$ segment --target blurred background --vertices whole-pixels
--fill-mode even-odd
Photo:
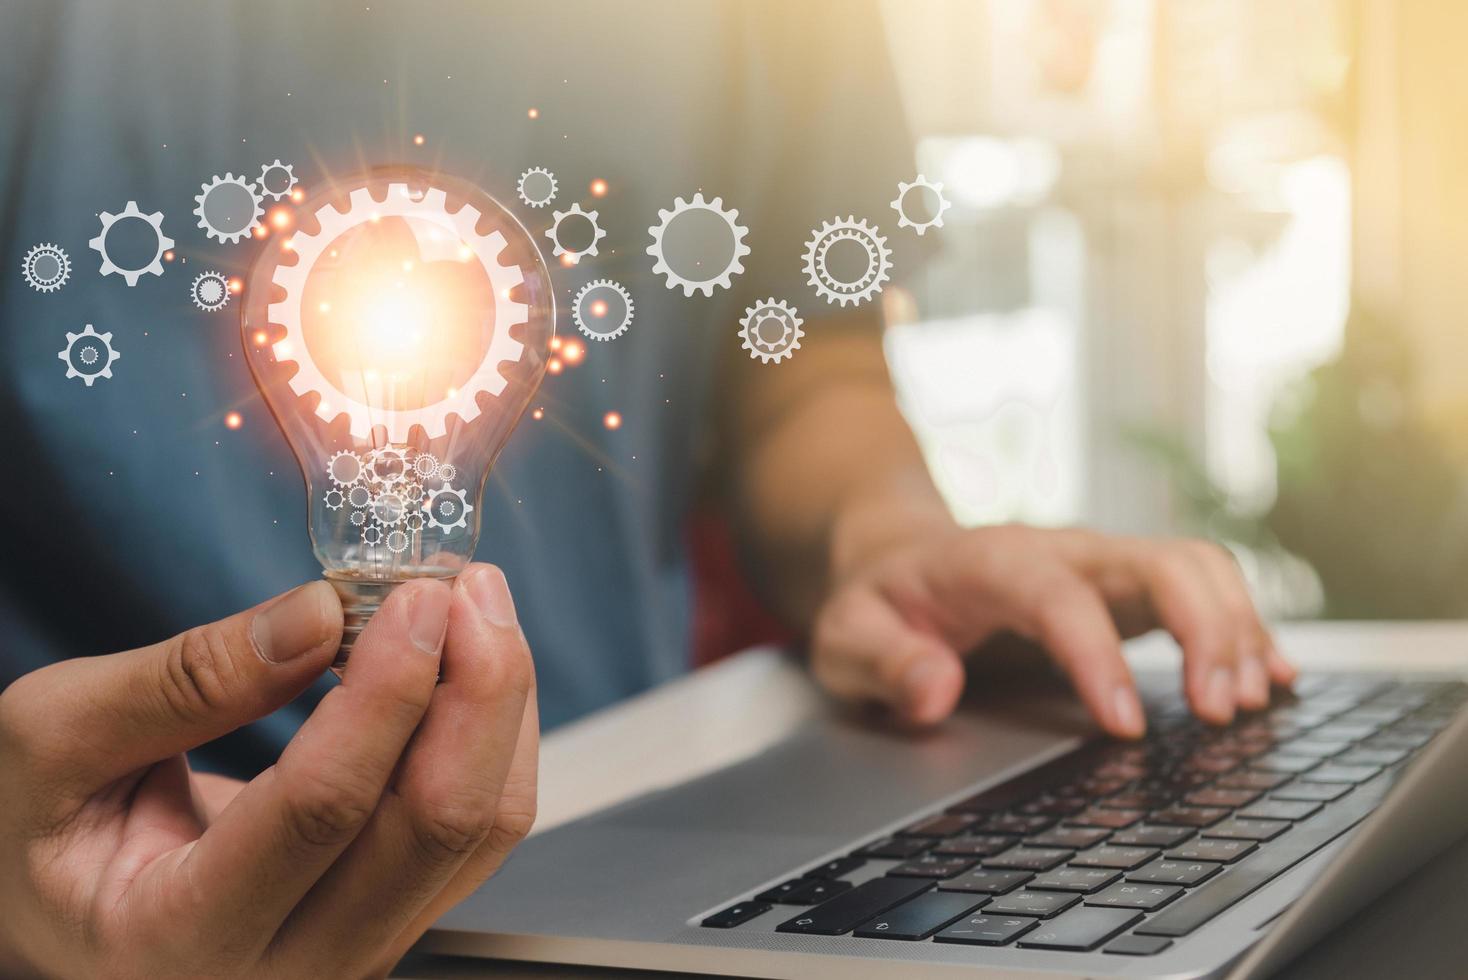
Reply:
[[[1468,357],[1468,72],[1460,47],[1468,32],[1468,5],[1406,0],[885,0],[884,19],[918,145],[919,168],[950,197],[940,257],[906,295],[889,289],[889,356],[908,412],[943,490],[964,522],[1085,523],[1117,532],[1206,534],[1232,547],[1271,616],[1362,618],[1459,616],[1468,611],[1468,387],[1460,378]]]

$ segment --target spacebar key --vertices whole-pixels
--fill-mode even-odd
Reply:
[[[1176,937],[1187,935],[1338,837],[1370,814],[1383,794],[1385,787],[1379,787],[1377,792],[1365,791],[1322,813],[1314,819],[1297,825],[1294,829],[1256,854],[1185,897],[1134,930],[1137,934]]]
[[[839,935],[849,932],[862,923],[931,888],[931,882],[919,879],[892,877],[881,877],[869,880],[777,926],[777,931],[825,935]]]

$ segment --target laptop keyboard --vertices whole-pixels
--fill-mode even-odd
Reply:
[[[703,927],[728,929],[749,926],[796,934],[1083,951],[1145,956],[1159,953],[1331,842],[1367,816],[1383,798],[1403,764],[1452,720],[1468,689],[1459,682],[1380,682],[1355,678],[1309,678],[1297,685],[1297,693],[1220,729],[1197,722],[1180,704],[1149,712],[1149,736],[1137,743],[1098,741],[913,821],[890,836],[872,840],[702,920]]]

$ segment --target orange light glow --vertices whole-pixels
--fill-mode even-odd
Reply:
[[[264,346],[268,340],[267,334],[262,329],[255,332],[253,337],[254,343],[258,346]]]
[[[532,411],[532,418],[536,420],[540,420],[544,418],[544,408],[538,407]]]
[[[296,188],[290,193],[291,200],[295,203],[300,203],[304,201],[305,196],[304,189]]]
[[[563,344],[563,339],[559,336],[553,336],[548,343],[549,348],[553,351],[560,351]]]
[[[165,261],[170,262],[174,261],[175,255],[174,250],[168,250],[164,252],[163,257]]]
[[[256,224],[252,229],[253,236],[257,238],[263,238],[269,236],[269,229],[263,224]]]
[[[616,430],[620,428],[623,420],[621,414],[615,411],[609,411],[604,415],[603,422],[605,427],[609,430]]]
[[[574,267],[579,261],[579,256],[570,252],[566,252],[560,256],[560,260],[563,267],[568,268]]]
[[[237,277],[232,277],[227,280],[229,292],[234,295],[238,295],[242,292],[243,286],[242,280]]]
[[[594,197],[602,197],[606,195],[608,188],[607,182],[604,179],[598,178],[591,181],[589,186],[590,192]]]
[[[539,118],[539,109],[532,107],[527,110],[527,117],[533,120]]]
[[[567,364],[574,365],[579,363],[584,359],[585,353],[584,345],[579,341],[573,338],[566,342],[562,351],[561,356]]]
[[[271,209],[268,218],[269,223],[276,229],[280,230],[284,230],[290,227],[292,223],[293,215],[289,208],[282,206],[276,206]]]
[[[556,357],[552,357],[547,364],[547,370],[550,374],[557,375],[561,374],[564,369],[563,361]]]
[[[592,315],[598,318],[605,317],[608,311],[608,306],[606,302],[598,299],[593,301],[590,305],[590,311]]]
[[[423,134],[419,133],[414,136],[413,140],[414,144],[420,146],[424,145],[425,139]]]
[[[239,429],[242,425],[243,421],[241,414],[239,412],[231,411],[224,416],[224,423],[228,429],[235,430]]]

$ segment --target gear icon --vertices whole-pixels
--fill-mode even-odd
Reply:
[[[66,378],[79,377],[90,388],[98,378],[112,378],[111,365],[121,356],[111,345],[112,333],[97,333],[91,324],[87,324],[81,333],[66,332],[67,345],[57,356],[67,364]]]
[[[67,253],[56,244],[44,243],[33,246],[23,257],[22,271],[25,282],[37,291],[49,293],[57,290],[68,281],[70,272],[70,262]]]
[[[365,526],[367,522],[367,513],[362,510],[354,510],[351,514],[349,519],[352,525],[359,527]]]
[[[364,474],[369,482],[385,488],[394,488],[404,481],[411,469],[406,451],[389,446],[371,450],[366,456],[364,463]]]
[[[199,309],[208,312],[218,311],[228,305],[230,298],[229,284],[224,275],[216,271],[207,271],[194,278],[190,291],[192,300]]]
[[[765,363],[776,362],[791,356],[801,345],[803,319],[798,316],[795,309],[772,297],[746,308],[744,317],[740,320],[742,345],[751,355]]]
[[[140,211],[135,201],[130,201],[121,213],[100,212],[101,232],[89,241],[89,247],[97,251],[102,257],[100,275],[121,274],[129,287],[136,286],[138,279],[144,274],[163,275],[162,259],[165,253],[174,247],[175,241],[163,234],[161,226],[164,217],[161,211],[146,215]],[[144,221],[151,225],[155,240],[155,254],[149,262],[137,268],[122,268],[113,261],[106,248],[106,240],[111,229],[116,223],[127,219],[136,219]]]
[[[441,463],[436,470],[434,475],[438,479],[446,483],[452,482],[457,476],[457,469],[453,464],[447,463]]]
[[[404,518],[403,526],[410,533],[415,533],[421,531],[425,525],[425,517],[420,507],[406,514]]]
[[[394,529],[388,532],[385,537],[385,544],[388,550],[396,554],[400,554],[406,551],[410,543],[410,538],[408,534],[402,530]]]
[[[412,468],[416,476],[422,480],[431,479],[439,468],[439,461],[430,453],[421,453],[415,457],[412,463]]]
[[[345,502],[345,497],[340,489],[333,489],[326,492],[324,496],[323,501],[326,507],[331,510],[341,510]]]
[[[534,208],[544,207],[554,199],[558,191],[558,183],[552,172],[545,168],[537,166],[528,169],[520,175],[517,185],[517,192],[521,200],[528,206]]]
[[[751,252],[744,240],[749,228],[737,224],[738,210],[724,210],[721,197],[706,202],[700,191],[690,203],[677,196],[672,210],[659,209],[659,223],[648,229],[654,241],[645,251],[656,259],[652,272],[666,275],[668,288],[681,287],[686,298],[699,289],[706,297],[711,296],[715,285],[730,289],[732,275],[745,271],[741,259]],[[678,246],[676,254],[670,257],[667,247],[670,233]]]
[[[347,498],[352,507],[359,510],[363,510],[370,505],[372,497],[371,492],[364,486],[359,484],[349,488],[347,494]]]
[[[553,211],[553,226],[544,233],[553,243],[553,256],[570,255],[574,263],[584,256],[597,256],[599,241],[608,234],[597,223],[599,211],[583,211],[579,203],[573,203],[567,211]],[[561,237],[563,222],[572,218],[580,218],[590,225],[591,233],[591,240],[589,244],[579,249],[567,246]]]
[[[405,443],[412,428],[419,425],[430,439],[446,435],[448,417],[455,414],[465,423],[479,417],[479,394],[500,395],[509,384],[498,369],[502,362],[520,360],[525,346],[511,335],[511,329],[528,321],[527,305],[507,298],[524,280],[520,267],[501,265],[498,258],[508,245],[500,230],[481,236],[475,228],[482,216],[477,208],[467,204],[450,214],[445,192],[438,187],[414,194],[405,183],[392,183],[383,202],[375,201],[365,186],[353,190],[345,213],[326,203],[314,214],[320,230],[313,234],[297,231],[290,242],[299,262],[276,269],[273,284],[285,289],[285,300],[268,304],[268,321],[283,328],[285,335],[272,346],[278,363],[297,363],[298,369],[288,383],[299,396],[314,392],[321,396],[315,412],[328,423],[343,413],[349,418],[351,435],[366,440],[375,424],[385,427],[389,442]],[[487,351],[471,377],[461,384],[456,393],[440,401],[415,409],[383,410],[338,389],[314,362],[307,344],[293,342],[302,329],[302,299],[307,276],[328,245],[347,230],[375,218],[417,218],[447,227],[471,250],[486,272],[496,297],[495,319]]]
[[[633,317],[634,305],[629,293],[620,283],[607,279],[598,279],[588,283],[578,291],[572,304],[573,320],[580,331],[590,339],[597,341],[608,341],[617,338],[627,331]]]
[[[333,454],[329,459],[327,465],[327,473],[332,482],[338,487],[350,487],[359,481],[363,473],[362,460],[353,452],[349,450],[342,450]]]
[[[201,185],[201,193],[195,197],[197,205],[193,212],[199,219],[198,226],[206,231],[207,236],[222,243],[232,244],[252,233],[263,214],[263,198],[255,186],[244,178],[228,173],[224,177],[214,176],[210,182]]]
[[[467,514],[475,509],[466,500],[466,491],[446,485],[430,495],[425,508],[429,525],[442,530],[447,534],[458,528],[467,527]]]
[[[407,508],[405,499],[398,493],[390,491],[373,497],[371,504],[372,515],[379,524],[386,526],[395,526],[402,520]]]
[[[849,216],[844,220],[837,218],[825,222],[813,234],[806,247],[804,266],[808,281],[827,302],[838,302],[843,306],[865,302],[881,290],[883,284],[889,277],[891,255],[885,240],[872,225]],[[838,271],[832,269],[832,250],[838,247],[847,252],[861,251],[865,255],[852,264],[840,263],[845,267]],[[853,275],[854,268],[861,270]]]
[[[923,174],[918,174],[913,183],[899,181],[897,197],[890,204],[899,216],[899,227],[910,227],[921,237],[929,228],[943,227],[943,214],[951,204],[942,194],[943,184],[939,182],[929,182]],[[920,219],[913,217],[908,208],[920,202],[930,195],[933,203],[926,216]],[[916,201],[909,201],[909,193],[916,190]]]
[[[298,181],[294,173],[292,165],[283,163],[278,157],[274,162],[263,166],[257,184],[260,193],[274,200],[279,200],[287,196],[297,185]]]
[[[366,525],[362,531],[362,540],[364,544],[369,547],[376,547],[382,543],[383,539],[383,532],[381,528],[374,525]]]

